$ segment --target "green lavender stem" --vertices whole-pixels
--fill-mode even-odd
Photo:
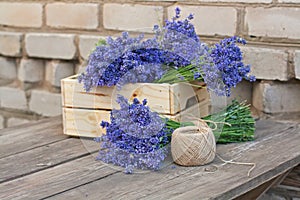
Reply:
[[[213,121],[222,126],[221,127],[213,131],[215,136],[217,139],[217,143],[226,143],[241,142],[250,141],[254,139],[255,121],[251,115],[249,106],[244,103],[240,103],[235,100],[231,104],[221,111],[217,113],[201,118],[207,121]],[[182,123],[171,120],[167,120],[167,127],[174,130],[180,127],[194,125],[192,122],[186,122]],[[214,126],[211,122],[207,122],[208,125],[212,127]]]

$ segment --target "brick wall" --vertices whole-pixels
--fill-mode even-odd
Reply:
[[[108,35],[117,36],[123,31],[129,31],[134,33],[145,32],[151,34],[152,25],[158,22],[171,17],[176,6],[181,7],[184,16],[190,13],[195,13],[194,24],[203,41],[214,42],[226,36],[237,35],[244,37],[250,42],[244,49],[246,62],[252,65],[252,73],[259,79],[254,85],[246,82],[239,85],[233,93],[246,99],[262,112],[272,114],[284,112],[300,111],[300,0],[206,0],[200,1],[192,0],[188,1],[126,0],[100,1],[92,0],[87,1],[79,0],[63,0],[58,2],[51,0],[32,1],[26,0],[2,0],[0,4],[0,128],[8,127],[44,117],[61,114],[60,87],[60,79],[78,72],[94,45],[99,39]]]

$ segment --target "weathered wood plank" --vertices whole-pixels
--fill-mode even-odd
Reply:
[[[89,151],[96,151],[99,147],[98,143],[92,146],[89,144],[88,151],[80,139],[70,138],[58,142],[46,145],[27,151],[23,152],[0,159],[0,183],[7,181],[45,169],[80,157],[89,154]],[[96,142],[90,141],[94,143]]]
[[[68,137],[62,134],[62,123],[61,116],[58,117],[56,117],[38,122],[29,123],[24,125],[19,126],[15,128],[4,129],[0,131],[0,158],[1,158],[18,153],[22,152],[41,146],[65,139]]]
[[[39,120],[35,121],[31,121],[27,123],[20,125],[15,126],[6,128],[4,129],[0,129],[0,137],[9,134],[16,134],[17,131],[20,134],[27,132],[27,129],[25,128],[33,128],[31,127],[36,125],[43,126],[51,126],[52,124],[56,124],[61,118],[61,116],[55,116],[57,117],[46,118]],[[15,130],[18,129],[18,131]]]
[[[93,181],[102,179],[110,175],[119,172],[100,163],[95,161],[94,156],[90,155],[83,157],[69,162],[28,175],[24,177],[0,184],[0,200],[10,200],[12,199],[17,200],[21,199],[32,200],[40,199],[51,196],[55,194],[75,188]]]
[[[120,173],[112,175],[104,179],[99,180],[65,192],[53,197],[53,199],[81,199],[87,196],[91,199],[195,199],[231,199],[247,192],[281,174],[300,163],[300,148],[299,144],[300,136],[300,129],[299,125],[266,121],[257,122],[257,136],[256,141],[240,144],[218,145],[217,151],[224,159],[233,159],[242,162],[255,162],[257,166],[252,172],[251,177],[247,177],[247,172],[250,166],[234,165],[230,164],[224,165],[217,159],[210,165],[198,167],[182,167],[176,166],[176,169],[168,167],[158,172],[154,172],[142,174],[124,175]]]

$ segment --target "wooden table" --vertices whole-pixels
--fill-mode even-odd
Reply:
[[[216,158],[212,164],[199,167],[182,167],[171,164],[159,171],[126,175],[121,171],[104,164],[94,159],[98,147],[94,145],[89,146],[87,151],[87,144],[95,143],[81,139],[68,137],[62,134],[62,128],[61,117],[57,117],[0,131],[0,199],[93,199],[226,199],[226,200],[238,197],[242,199],[250,199],[251,195],[259,193],[273,180],[300,163],[300,128],[299,124],[270,121],[257,121],[256,141],[251,142],[226,145],[217,145],[217,153],[224,158],[242,162],[255,162],[256,166],[250,177],[246,177],[250,166],[235,165],[231,164],[222,165],[221,161]]]

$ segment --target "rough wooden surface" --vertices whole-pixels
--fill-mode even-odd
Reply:
[[[300,163],[300,126],[292,123],[281,123],[273,121],[259,121],[257,124],[256,141],[238,144],[218,145],[217,152],[222,158],[242,162],[256,162],[256,168],[252,171],[251,176],[247,178],[248,166],[228,164],[224,165],[221,160],[217,159],[209,165],[198,167],[181,167],[170,163],[164,168],[156,172],[149,172],[127,175],[115,168],[95,160],[95,154],[90,154],[99,147],[93,145],[88,147],[87,143],[92,143],[90,141],[68,138],[62,134],[61,120],[57,118],[52,118],[47,123],[43,122],[39,129],[36,123],[31,126],[26,125],[0,132],[0,146],[1,152],[0,162],[1,176],[0,191],[0,199],[135,199],[232,199],[252,190],[282,174]],[[8,136],[13,141],[8,143]]]
[[[49,119],[43,120],[40,122],[33,122],[32,124],[28,123],[24,125],[18,126],[17,128],[13,128],[5,129],[0,131],[0,158],[29,150],[41,146],[67,138],[67,136],[61,136],[62,125],[61,120],[61,116],[56,117]]]

